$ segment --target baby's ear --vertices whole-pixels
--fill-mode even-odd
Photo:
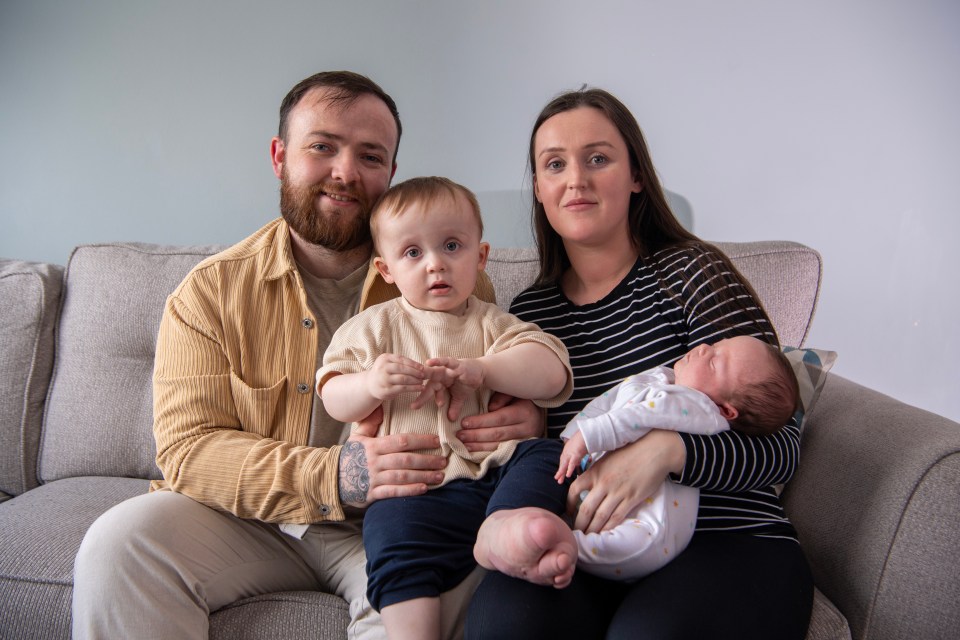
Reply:
[[[485,268],[488,260],[489,255],[490,247],[489,243],[485,242],[481,242],[479,246],[479,255],[478,270],[482,272]]]
[[[733,405],[728,402],[724,402],[717,405],[721,413],[725,419],[729,422],[734,421],[739,415],[739,411]]]
[[[373,261],[374,265],[381,276],[386,282],[391,284],[395,282],[390,274],[389,268],[385,261],[379,256],[376,256]]]

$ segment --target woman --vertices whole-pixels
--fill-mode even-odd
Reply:
[[[669,209],[635,118],[621,102],[603,90],[589,89],[561,94],[544,108],[532,129],[529,156],[535,199],[533,215],[540,261],[537,283],[515,299],[510,311],[562,339],[570,352],[576,388],[568,403],[548,413],[548,430],[553,438],[584,405],[628,375],[656,365],[670,365],[695,345],[737,335],[751,335],[777,345],[776,333],[748,283],[719,250],[682,228]],[[467,618],[468,638],[804,638],[812,605],[812,579],[794,530],[781,509],[774,485],[790,479],[798,461],[799,429],[792,421],[773,436],[749,437],[730,431],[709,437],[656,430],[632,445],[605,456],[572,483],[568,502],[577,528],[589,532],[612,528],[644,500],[665,477],[701,490],[696,532],[688,548],[661,570],[635,583],[611,582],[577,571],[569,589],[550,589],[490,571],[477,591]]]

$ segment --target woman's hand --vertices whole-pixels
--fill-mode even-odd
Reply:
[[[465,445],[468,451],[493,451],[500,443],[509,440],[544,436],[544,425],[542,411],[532,401],[516,399],[504,394],[497,393],[492,396],[488,406],[488,413],[471,416],[463,419],[461,423],[462,428],[456,435]]]
[[[594,533],[612,528],[623,522],[627,516],[651,496],[670,473],[681,473],[686,461],[686,449],[680,436],[674,431],[653,430],[637,441],[618,450],[606,453],[572,483],[568,496],[568,512],[576,515],[574,528],[587,533]],[[580,493],[588,492],[578,510]]]

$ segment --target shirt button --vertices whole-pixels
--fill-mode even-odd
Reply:
[[[319,510],[322,516],[323,515],[329,515],[329,514],[331,510],[329,506],[327,505],[320,505]]]
[[[303,383],[298,383],[297,388],[298,393],[303,394],[307,393],[310,389],[310,388],[307,384]]]
[[[307,329],[311,329],[314,325],[314,321],[310,318],[304,318],[302,321],[302,326]]]

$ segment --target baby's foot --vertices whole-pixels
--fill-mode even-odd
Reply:
[[[575,568],[577,556],[577,547],[572,531],[562,519],[554,514],[539,508],[528,507],[518,509],[497,511],[489,516],[480,528],[474,550],[474,555],[478,563],[485,568],[499,571],[510,576],[524,579],[532,583],[564,588],[570,584]]]

